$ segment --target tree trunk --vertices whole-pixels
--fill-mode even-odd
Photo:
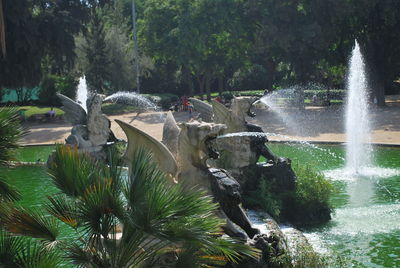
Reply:
[[[209,102],[211,102],[211,94],[210,90],[211,82],[211,77],[210,75],[206,73],[205,78],[205,86],[207,98],[208,103]]]
[[[385,61],[384,49],[379,48],[380,43],[376,40],[371,40],[367,46],[367,54],[364,58],[368,60],[366,64],[367,68],[367,72],[369,76],[369,86],[371,87],[370,98],[372,102],[376,102],[376,105],[381,106],[385,106],[385,76],[386,74],[385,69],[385,65],[384,61]]]
[[[183,71],[183,74],[185,82],[187,83],[189,88],[188,95],[189,96],[193,96],[194,91],[194,87],[192,78],[189,70],[184,66],[182,67]]]
[[[199,89],[200,99],[203,100],[204,98],[204,88],[205,80],[203,75],[203,77],[201,76],[197,76],[197,80],[199,85]]]
[[[224,83],[223,78],[225,77],[221,74],[218,78],[218,91],[220,96],[221,96],[223,91],[224,91]]]

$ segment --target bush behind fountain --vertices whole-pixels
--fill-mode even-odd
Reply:
[[[307,164],[294,163],[292,166],[297,177],[294,191],[282,191],[282,188],[277,185],[276,178],[268,178],[262,175],[257,188],[249,191],[245,189],[243,198],[245,207],[250,208],[256,208],[264,210],[277,220],[284,222],[288,221],[298,226],[309,226],[324,223],[331,219],[330,214],[332,210],[332,206],[330,202],[330,198],[334,192],[334,188],[331,182],[326,179],[322,174]],[[253,172],[250,170],[246,176],[258,176],[255,174],[248,174]]]

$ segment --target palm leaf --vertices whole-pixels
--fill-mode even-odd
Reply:
[[[21,195],[16,189],[5,181],[4,178],[0,177],[0,199],[7,201],[16,201],[20,199]]]
[[[131,176],[127,183],[125,192],[130,210],[125,228],[129,226],[134,229],[140,230],[156,237],[162,241],[169,241],[174,244],[184,244],[182,254],[193,255],[199,264],[217,264],[229,262],[236,262],[244,256],[257,257],[257,251],[239,241],[229,240],[218,236],[221,232],[222,220],[216,216],[217,205],[203,192],[193,189],[188,190],[184,185],[178,185],[170,184],[163,173],[158,170],[151,160],[151,156],[140,149],[132,162]]]
[[[49,213],[68,225],[74,228],[77,228],[79,221],[77,215],[76,207],[76,203],[74,199],[70,199],[65,195],[57,195],[59,196],[53,197],[48,196],[49,203],[45,204],[46,209]]]
[[[72,244],[66,248],[67,252],[67,254],[66,258],[70,260],[71,262],[79,267],[105,267],[105,266],[98,252],[93,249],[86,249],[86,250],[80,245],[76,243]]]
[[[38,238],[46,240],[51,243],[56,242],[57,237],[59,233],[58,229],[58,225],[54,218],[49,217],[45,217],[44,215],[37,212],[30,212],[25,209],[21,208],[14,208],[5,223],[5,229],[10,232],[15,234],[33,237],[34,238]],[[50,243],[49,246],[53,246]]]
[[[40,268],[57,267],[61,267],[62,262],[62,258],[60,256],[57,251],[45,248],[40,244],[35,241],[29,240],[25,244],[23,249],[18,253],[16,261],[18,265],[17,267],[29,267]]]
[[[64,193],[71,197],[78,197],[82,195],[90,185],[103,179],[104,167],[91,159],[89,155],[83,153],[79,153],[77,148],[72,148],[68,146],[62,146],[57,146],[52,165],[49,170],[49,173],[55,185]]]
[[[0,266],[3,267],[15,267],[16,265],[16,259],[19,253],[22,252],[23,248],[25,247],[24,243],[25,241],[22,237],[18,237],[12,236],[8,233],[3,231],[0,231]]]
[[[91,186],[87,188],[85,193],[78,204],[78,211],[81,222],[82,220],[82,225],[89,235],[100,235],[104,238],[107,238],[109,233],[113,230],[118,222],[118,218],[123,218],[125,214],[125,210],[123,202],[118,194],[116,195],[112,188],[112,180],[108,179]]]
[[[13,159],[13,155],[16,149],[20,147],[18,143],[21,138],[26,132],[22,127],[19,120],[19,113],[17,108],[13,107],[1,107],[0,110],[0,165],[4,164],[8,161]]]

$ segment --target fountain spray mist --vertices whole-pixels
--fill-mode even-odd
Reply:
[[[79,79],[79,82],[76,94],[76,101],[81,104],[82,107],[87,111],[86,103],[87,101],[88,96],[88,92],[85,75]]]
[[[366,75],[364,61],[358,44],[356,40],[349,64],[349,71],[347,83],[346,118],[346,137],[347,141],[346,148],[346,167],[349,172],[356,174],[362,172],[361,170],[366,167],[371,166],[371,154],[372,148],[370,144],[370,126],[368,98],[368,83]]]

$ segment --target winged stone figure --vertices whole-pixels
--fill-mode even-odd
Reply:
[[[65,113],[65,119],[73,125],[86,125],[87,121],[87,114],[83,106],[66,96],[62,94],[58,93],[56,93],[58,98],[59,98],[63,106],[61,108]]]
[[[202,121],[207,122],[213,122],[213,107],[209,104],[203,101],[193,98],[189,98],[190,101],[193,105],[195,111],[199,113],[199,119],[200,117]]]
[[[66,138],[66,143],[77,146],[80,149],[92,152],[100,151],[105,143],[106,144],[110,136],[113,136],[110,129],[111,123],[105,115],[101,113],[102,97],[96,94],[90,97],[87,102],[88,112],[78,103],[64,95],[57,93],[58,98],[60,99],[63,105],[61,108],[65,113],[66,120],[72,124],[71,135]]]

